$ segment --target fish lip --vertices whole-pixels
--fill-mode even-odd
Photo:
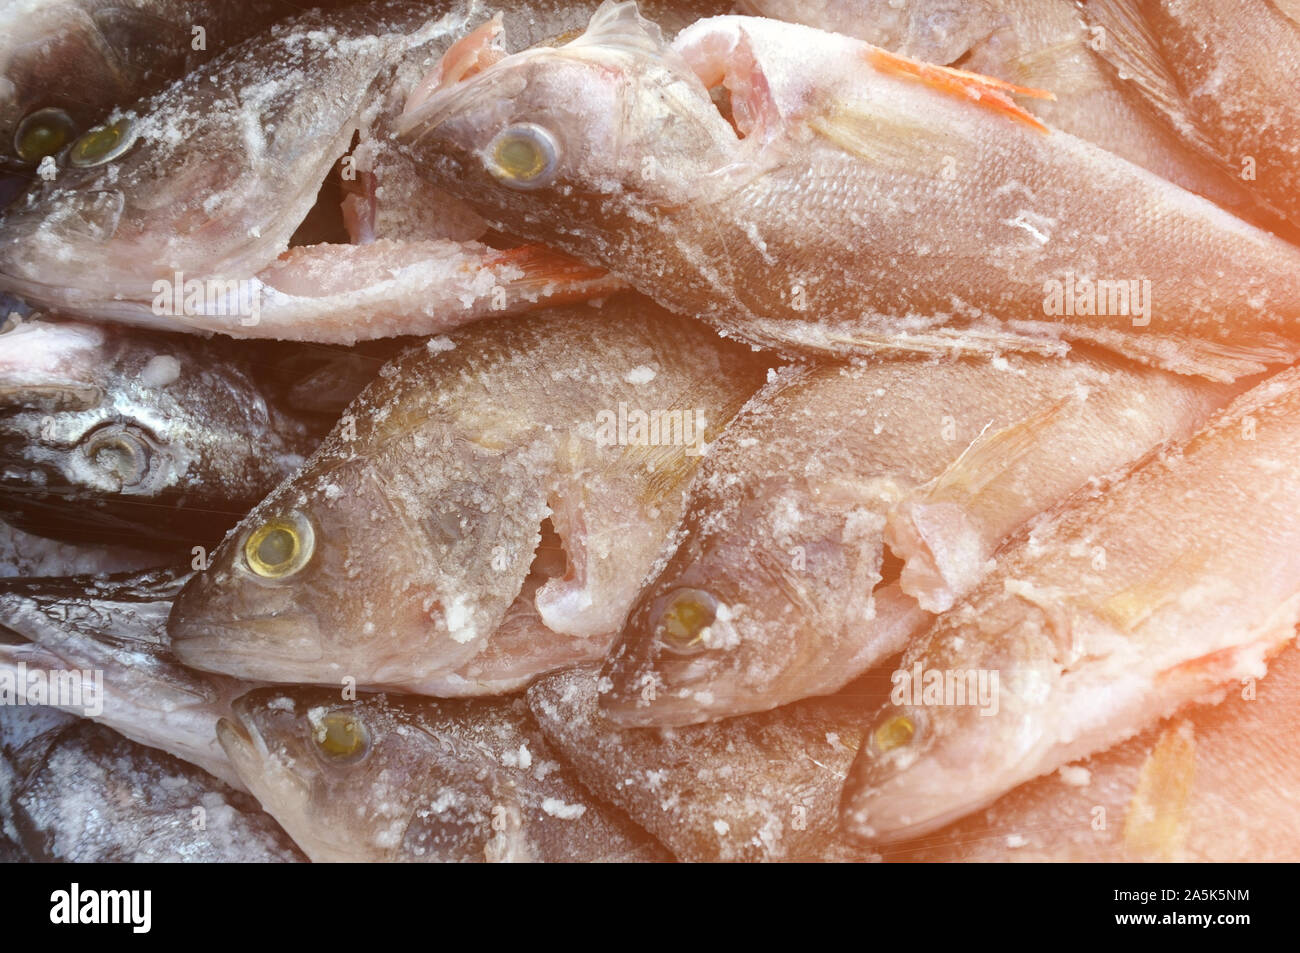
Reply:
[[[851,791],[846,788],[841,805],[841,827],[855,839],[865,844],[876,845],[893,845],[938,831],[970,815],[997,800],[998,795],[970,799],[923,819],[903,824],[894,824],[882,830],[870,825],[872,810],[857,802],[871,798]],[[898,803],[899,797],[895,795],[889,798],[890,803]]]

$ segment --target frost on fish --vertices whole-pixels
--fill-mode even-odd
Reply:
[[[1233,685],[1220,705],[1195,707],[1079,764],[1028,783],[1003,796],[991,806],[931,835],[881,848],[886,860],[931,861],[1021,861],[1294,862],[1300,858],[1300,831],[1294,808],[1300,793],[1300,772],[1291,753],[1300,725],[1300,652],[1288,647],[1270,665],[1266,679]]]
[[[339,692],[325,689],[269,688],[253,692],[235,702],[235,717],[220,724],[220,738],[247,785],[313,861],[510,862],[651,861],[669,859],[662,847],[618,812],[590,798],[547,744],[522,699],[447,701],[380,695],[343,701]]]
[[[491,223],[604,267],[669,308],[710,321],[730,335],[787,352],[850,353],[1023,350],[1058,353],[1067,341],[1085,340],[1165,368],[1230,380],[1300,354],[1294,322],[1300,311],[1300,250],[1108,152],[1043,124],[1017,100],[1051,93],[912,61],[850,38],[761,18],[717,17],[686,28],[670,45],[627,4],[606,3],[582,36],[563,46],[510,55],[420,101],[400,126],[431,183],[458,194]],[[547,157],[520,173],[511,162],[528,149]]]
[[[598,673],[591,666],[580,666],[542,678],[528,690],[528,703],[547,737],[588,789],[624,810],[659,839],[682,861],[853,861],[878,859],[869,851],[855,847],[838,833],[837,809],[843,780],[861,740],[861,715],[873,702],[855,691],[715,724],[669,729],[621,728],[605,719],[598,708]]]
[[[364,687],[444,695],[490,694],[517,688],[544,670],[604,655],[642,583],[664,558],[704,451],[761,381],[765,365],[750,353],[641,299],[623,298],[598,309],[555,310],[529,317],[481,323],[410,351],[385,367],[306,466],[255,509],[178,598],[169,624],[175,651],[186,664],[245,678],[337,684],[347,677]],[[629,372],[648,367],[656,371],[650,380]]]
[[[234,791],[204,772],[157,751],[139,746],[105,728],[88,722],[78,722],[33,738],[14,755],[19,780],[11,794],[12,827],[23,848],[34,860],[87,863],[150,862],[271,862],[300,861],[304,858],[269,816],[247,795]]]
[[[0,675],[18,686],[24,673],[40,672],[68,686],[68,693],[46,699],[46,703],[102,723],[138,743],[161,750],[196,765],[239,790],[243,787],[216,740],[216,721],[228,712],[229,702],[250,686],[221,676],[192,672],[171,659],[165,627],[172,601],[191,574],[166,569],[120,576],[22,579],[0,582],[0,627],[29,641],[0,640]]]
[[[1073,0],[995,0],[991,2],[955,2],[951,0],[915,0],[902,5],[878,0],[833,0],[823,3],[796,3],[785,0],[747,0],[739,5],[745,12],[782,19],[857,38],[912,59],[936,65],[952,66],[1026,87],[1049,90],[1055,98],[1025,99],[1024,108],[1045,124],[1099,146],[1259,224],[1278,227],[1277,212],[1258,205],[1238,176],[1194,153],[1122,88],[1093,48],[1105,42],[1091,31]]]
[[[892,0],[739,0],[736,7],[744,13],[802,24],[822,30],[854,37],[912,58],[937,65],[951,65],[1007,21],[1007,8],[1014,5],[1003,0],[910,0],[904,3]]]
[[[1253,3],[1239,10],[1211,0],[1089,0],[1081,9],[1091,31],[1109,38],[1096,49],[1115,81],[1189,150],[1242,183],[1259,200],[1281,211],[1293,225],[1300,225],[1300,113],[1290,92],[1300,81],[1300,20],[1292,3]]]
[[[98,544],[74,544],[28,534],[0,520],[0,578],[54,576],[85,574],[93,575],[135,571],[156,567],[161,559],[158,553],[129,547]]]
[[[256,346],[69,322],[27,319],[0,334],[0,507],[6,520],[35,533],[83,542],[112,542],[120,546],[190,551],[196,545],[211,545],[245,511],[297,467],[314,448],[327,426],[317,418],[285,410],[258,374],[273,357]]]
[[[6,213],[0,251],[0,288],[59,311],[160,329],[344,343],[398,334],[435,333],[480,317],[602,295],[622,286],[601,271],[545,249],[529,247],[499,250],[477,242],[484,225],[455,200],[430,197],[387,132],[409,84],[465,24],[471,8],[455,4],[439,19],[423,3],[389,2],[341,11],[311,12],[237,47],[152,97],[109,117],[130,147],[120,155],[87,168],[64,167]],[[355,245],[326,242],[289,248],[335,163],[346,153],[339,176],[347,187],[340,214]]]
[[[0,7],[0,168],[29,169],[45,156],[60,150],[116,104],[133,101],[264,27],[293,8],[280,0],[11,0]],[[196,44],[193,25],[203,26],[203,44]]]
[[[1300,605],[1300,521],[1295,514],[1300,482],[1291,463],[1300,447],[1300,371],[1287,370],[1244,393],[1187,442],[1156,455],[1100,494],[1081,494],[1040,520],[999,555],[996,570],[905,651],[899,671],[982,674],[997,681],[990,706],[974,706],[938,692],[897,697],[878,714],[846,788],[845,825],[863,838],[890,841],[924,833],[986,805],[1019,784],[1120,742],[1190,703],[1220,698],[1243,679],[1263,678],[1267,659],[1294,638]]]
[[[1228,395],[1221,386],[1096,356],[1067,359],[1018,358],[932,362],[913,361],[785,369],[751,400],[709,454],[683,524],[681,542],[659,577],[643,591],[604,670],[613,688],[601,701],[609,717],[624,724],[686,724],[769,708],[839,688],[896,651],[987,572],[997,546],[1020,525],[1076,490],[1125,467],[1164,441],[1188,437]]]

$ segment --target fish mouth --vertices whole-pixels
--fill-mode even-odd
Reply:
[[[192,620],[176,613],[174,608],[167,627],[173,653],[180,662],[194,668],[250,680],[277,682],[288,682],[312,679],[324,657],[314,621],[305,616],[267,618],[215,623],[198,617]],[[322,680],[332,680],[333,672],[319,675]]]

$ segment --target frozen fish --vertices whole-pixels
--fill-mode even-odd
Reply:
[[[34,860],[88,863],[153,862],[295,862],[305,858],[249,795],[234,791],[207,774],[164,753],[137,745],[98,724],[80,721],[30,740],[17,754],[19,784],[12,794],[12,825],[22,846]]]
[[[1300,250],[1109,152],[1042,124],[1014,98],[1048,93],[908,59],[851,38],[764,18],[720,17],[701,20],[669,43],[628,4],[604,4],[583,34],[564,46],[531,49],[506,57],[455,83],[413,91],[400,131],[418,152],[430,183],[458,194],[490,223],[604,267],[672,310],[711,321],[726,334],[780,350],[840,354],[950,350],[1059,352],[1065,340],[1089,340],[1166,368],[1231,380],[1298,355],[1295,319],[1300,313]]]
[[[18,695],[29,705],[38,703],[28,688],[34,679],[44,686],[38,702],[99,721],[140,744],[160,749],[198,766],[239,790],[243,786],[216,740],[216,721],[229,712],[229,703],[252,686],[234,679],[185,669],[171,657],[165,627],[170,606],[192,571],[161,570],[120,576],[0,580],[0,627],[27,640],[0,639],[0,684],[8,689],[11,702]]]
[[[784,371],[750,402],[711,450],[684,522],[683,540],[658,578],[643,591],[604,670],[613,685],[601,702],[611,719],[626,724],[685,724],[769,708],[839,688],[894,653],[989,570],[996,547],[1022,524],[1083,486],[1122,469],[1164,441],[1189,437],[1226,397],[1223,386],[1097,356],[1072,359],[1013,358],[938,362],[902,361],[845,367],[830,365]]]
[[[604,655],[641,586],[665,556],[705,449],[764,378],[763,360],[640,298],[622,298],[599,309],[552,310],[532,317],[481,323],[415,349],[386,366],[302,470],[259,505],[215,553],[174,604],[169,627],[178,658],[194,667],[255,680],[338,684],[439,695],[485,694],[513,690],[550,668]]]
[[[590,791],[618,806],[657,837],[682,861],[851,861],[879,859],[870,851],[857,847],[838,832],[838,805],[844,779],[862,738],[862,712],[884,699],[856,686],[841,695],[802,702],[773,711],[708,724],[669,729],[623,728],[605,719],[598,706],[598,672],[590,666],[579,666],[541,678],[528,691],[528,701],[549,741]]]
[[[83,542],[111,542],[120,546],[180,549],[188,558],[194,546],[210,546],[252,506],[306,460],[329,426],[317,418],[284,410],[257,374],[260,357],[250,346],[177,335],[162,335],[85,323],[25,320],[0,335],[0,503],[6,520],[31,532]]]
[[[336,690],[302,688],[260,689],[236,701],[234,718],[219,723],[220,740],[251,790],[313,861],[512,862],[644,861],[669,859],[662,848],[615,810],[600,805],[581,788],[547,745],[522,699],[437,701],[410,697],[365,696],[346,702]]]
[[[927,832],[983,807],[1017,785],[1123,741],[1191,703],[1220,698],[1242,679],[1264,677],[1267,659],[1294,638],[1300,610],[1300,477],[1292,463],[1300,446],[1300,371],[1289,369],[1240,396],[1184,445],[1157,454],[1107,489],[1072,499],[999,554],[996,570],[904,652],[892,701],[877,715],[845,789],[844,824],[862,838],[885,842]]]

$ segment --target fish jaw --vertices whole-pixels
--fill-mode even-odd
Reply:
[[[346,853],[319,839],[319,833],[309,821],[312,809],[311,782],[294,771],[277,753],[272,751],[255,720],[250,714],[245,699],[236,699],[232,714],[219,720],[216,726],[216,738],[243,784],[314,862],[326,862],[348,858]]]

